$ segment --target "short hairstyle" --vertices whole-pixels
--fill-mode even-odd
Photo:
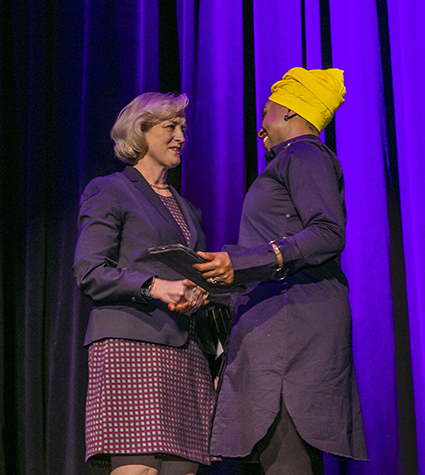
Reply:
[[[123,162],[131,165],[135,165],[139,159],[146,155],[148,148],[145,137],[145,132],[161,122],[178,117],[184,117],[184,111],[188,104],[189,100],[186,94],[181,94],[149,92],[139,95],[120,112],[111,131],[111,137],[114,142],[114,151],[117,158]]]

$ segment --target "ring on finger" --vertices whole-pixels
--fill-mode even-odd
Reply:
[[[218,283],[217,279],[215,277],[211,277],[210,280],[210,282],[214,285]]]

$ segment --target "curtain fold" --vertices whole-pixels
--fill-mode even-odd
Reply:
[[[385,112],[377,12],[374,4],[365,0],[354,3],[334,1],[330,3],[333,65],[345,71],[346,101],[337,113],[336,120],[337,151],[343,167],[346,187],[346,202],[348,215],[346,249],[342,256],[342,264],[350,285],[350,299],[353,315],[353,345],[368,447],[371,462],[353,465],[353,473],[400,473],[400,441],[398,437],[399,414],[397,400],[394,319],[389,256],[390,250],[390,234],[386,190],[385,166],[387,158]]]
[[[292,67],[303,66],[301,7],[301,2],[284,2],[277,0],[253,0],[254,29],[253,33],[254,39],[254,48],[256,95],[255,99],[257,112],[258,131],[261,125],[262,111],[265,103],[270,94],[271,85],[282,79],[284,73]],[[262,143],[259,139],[257,147],[258,157],[258,171],[260,174],[266,165],[266,161],[264,157],[265,151]],[[272,19],[280,19],[276,22],[272,22]]]
[[[79,194],[90,179],[123,168],[114,157],[109,133],[119,111],[136,95],[153,90],[186,92],[190,99],[187,116],[189,132],[181,169],[169,178],[203,213],[211,250],[236,242],[245,189],[265,165],[263,145],[254,138],[260,126],[263,105],[270,93],[270,86],[292,67],[322,68],[331,65],[344,70],[347,95],[327,138],[343,164],[348,215],[346,248],[341,261],[349,280],[353,320],[353,342],[370,462],[357,463],[326,457],[326,475],[351,474],[425,475],[425,265],[423,208],[425,204],[424,163],[425,61],[422,54],[425,7],[422,2],[347,0],[237,0],[233,2],[196,0],[119,2],[115,0],[54,1],[4,0],[0,5],[0,103],[2,119],[0,123],[0,389],[0,474],[81,475],[103,473],[84,464],[84,409],[87,374],[87,354],[82,344],[90,303],[76,290],[71,270],[77,231],[76,222]],[[200,470],[202,474],[249,475],[260,473],[255,464],[246,467],[236,462],[224,462],[214,468]]]
[[[182,90],[188,93],[191,101],[187,116],[189,136],[183,157],[182,170],[182,194],[200,207],[203,212],[210,250],[220,250],[222,245],[237,243],[238,226],[244,192],[244,172],[243,47],[242,1],[227,2],[223,0],[211,2],[198,2],[190,0],[179,4],[185,7],[179,16],[181,22],[179,26],[183,33],[190,29],[189,41],[182,41]],[[188,17],[183,16],[187,12],[193,20],[192,26],[187,24]],[[233,205],[228,205],[229,196]]]
[[[397,150],[401,202],[403,247],[405,260],[406,284],[410,331],[410,343],[412,355],[412,369],[417,437],[418,471],[421,475],[425,473],[425,301],[425,253],[423,245],[425,233],[425,226],[423,218],[423,209],[425,202],[425,189],[422,182],[425,175],[423,132],[422,118],[425,112],[425,94],[421,86],[425,79],[425,59],[416,52],[424,45],[423,28],[425,16],[425,5],[419,1],[414,1],[408,10],[402,2],[395,0],[388,0],[388,12],[389,34],[391,49],[391,69],[393,78],[396,137],[395,145]]]

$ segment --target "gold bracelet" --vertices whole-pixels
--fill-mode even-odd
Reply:
[[[278,262],[278,266],[280,266],[276,269],[277,279],[278,280],[283,280],[287,277],[288,273],[288,269],[283,266],[283,257],[280,250],[280,246],[274,241],[270,241],[269,243],[275,253]],[[286,239],[285,236],[284,239]]]
[[[278,263],[279,268],[276,270],[280,271],[282,269],[283,265],[283,258],[280,250],[280,246],[274,241],[273,240],[269,242],[269,243],[273,249],[273,250],[275,253]]]

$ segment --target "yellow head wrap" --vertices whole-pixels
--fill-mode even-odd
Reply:
[[[272,93],[269,100],[288,108],[312,124],[321,132],[328,125],[337,109],[344,101],[345,89],[343,75],[343,71],[338,69],[316,70],[307,70],[299,66],[288,71],[281,80],[275,83],[271,88]]]

